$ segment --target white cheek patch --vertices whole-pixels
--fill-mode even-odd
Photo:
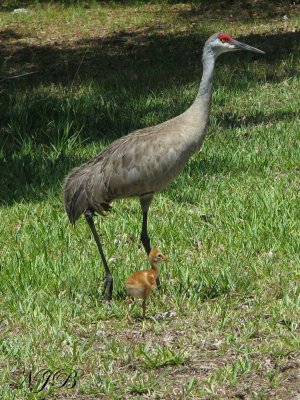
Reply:
[[[236,47],[234,45],[228,44],[227,43],[227,47],[231,49],[234,49]]]

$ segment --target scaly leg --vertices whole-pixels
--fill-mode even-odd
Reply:
[[[86,220],[89,225],[95,240],[102,260],[105,270],[104,289],[104,293],[106,293],[108,300],[111,300],[112,296],[113,286],[113,279],[109,268],[103,251],[102,246],[100,242],[99,236],[96,230],[93,219],[94,213],[93,211],[89,210],[87,210],[84,215],[85,215]]]
[[[129,306],[132,302],[130,296],[127,296],[125,301],[126,305],[126,313],[128,320],[128,321],[132,323],[133,321],[130,315],[129,310]]]
[[[147,222],[148,224],[148,212],[151,202],[153,198],[153,193],[148,195],[140,198],[140,202],[143,213],[142,229],[140,239],[147,254],[148,255],[150,254],[151,248],[150,239],[148,235]],[[161,287],[160,281],[158,277],[156,280],[157,288],[160,289]]]
[[[143,299],[142,308],[143,306],[143,318],[142,316],[143,320],[145,319],[146,309],[146,300],[148,299]]]
[[[143,214],[142,230],[141,234],[140,239],[147,254],[148,255],[150,254],[151,248],[150,239],[148,235],[147,229],[148,211],[144,211]]]

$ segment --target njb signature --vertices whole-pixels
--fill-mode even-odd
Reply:
[[[60,388],[64,387],[70,389],[75,387],[77,383],[78,378],[82,375],[82,370],[73,370],[69,371],[65,369],[55,369],[53,370],[49,369],[41,369],[35,373],[31,370],[26,374],[24,370],[25,375],[24,380],[15,387],[20,389],[25,383],[29,389],[33,393],[38,393],[45,389],[47,389],[51,387]]]

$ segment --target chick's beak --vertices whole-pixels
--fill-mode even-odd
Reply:
[[[164,261],[168,261],[168,257],[164,255],[163,258]]]
[[[236,50],[244,50],[253,52],[261,54],[265,54],[265,52],[256,48],[240,42],[236,40],[233,40],[229,43],[232,44],[233,44]]]

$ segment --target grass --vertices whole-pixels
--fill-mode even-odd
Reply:
[[[271,11],[262,1],[253,8],[218,3],[214,8],[206,3],[81,3],[71,6],[58,3],[28,2],[31,13],[16,15],[10,12],[19,2],[4,2],[0,9],[1,79],[27,72],[39,72],[23,78],[1,81],[0,212],[1,223],[0,242],[0,392],[3,399],[108,398],[216,399],[223,398],[265,399],[293,399],[299,397],[299,308],[300,304],[299,221],[299,7],[277,2]],[[101,296],[103,272],[95,244],[83,218],[73,230],[62,207],[61,193],[63,178],[70,168],[91,158],[114,139],[135,129],[163,121],[181,112],[194,100],[201,74],[201,54],[203,43],[210,34],[221,29],[235,35],[245,42],[267,51],[265,58],[244,54],[226,55],[218,60],[215,73],[213,103],[209,131],[202,151],[194,156],[178,179],[164,192],[156,196],[151,209],[149,230],[153,245],[169,256],[170,260],[162,270],[163,290],[152,295],[148,310],[149,320],[139,321],[140,307],[132,308],[135,325],[129,325],[125,317],[125,292],[123,281],[132,272],[146,266],[146,258],[138,242],[141,225],[141,214],[137,200],[126,200],[113,203],[113,211],[106,219],[98,218],[96,222],[115,279],[114,300],[108,305]],[[49,381],[41,392],[41,369],[48,369]],[[78,376],[70,375],[68,382],[62,387],[63,378],[78,370]]]

